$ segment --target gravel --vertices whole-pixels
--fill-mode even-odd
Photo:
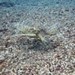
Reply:
[[[68,8],[62,7],[61,9],[59,8],[47,8],[43,9],[39,7],[38,8],[38,9],[33,10],[35,9],[30,10],[30,11],[26,9],[22,10],[21,9],[17,11],[16,7],[12,12],[12,7],[9,11],[8,7],[6,11],[6,9],[0,9],[1,10],[0,13],[0,75],[75,75],[75,12],[74,8]],[[48,42],[44,44],[36,39],[32,39],[28,37],[20,37],[18,34],[19,31],[22,26],[28,26],[33,27],[31,26],[37,27],[44,28],[49,32],[51,31],[52,27],[52,26],[58,30],[54,35],[46,36],[48,38]],[[18,36],[15,36],[16,35]]]

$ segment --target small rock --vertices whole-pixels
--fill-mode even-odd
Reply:
[[[0,65],[3,61],[4,63],[5,57],[2,55],[0,55]]]
[[[5,46],[0,46],[0,51],[5,50],[6,50]]]

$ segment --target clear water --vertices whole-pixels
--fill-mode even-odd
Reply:
[[[61,24],[61,23],[62,20],[60,16],[62,16],[58,14],[60,12],[62,8],[69,8],[69,9],[73,7],[74,9],[75,7],[75,0],[13,0],[16,5],[16,8],[21,9],[22,11],[22,9],[27,11],[29,16],[30,17],[26,19],[22,19],[25,20],[20,23],[22,27],[24,25],[30,26],[31,24],[31,26],[35,24],[36,26],[36,24],[40,26],[42,26],[46,28],[46,27],[49,28],[50,31],[50,28],[55,27],[53,28],[57,28],[57,24],[59,28],[61,26],[59,25],[63,25],[65,24]],[[41,19],[39,19],[40,21],[41,22],[33,20],[33,17],[35,20],[36,15],[40,15]],[[50,16],[52,18],[54,18],[51,22],[47,21],[43,22],[44,17],[47,17],[48,20],[50,20]],[[68,17],[71,19],[74,14],[68,14],[67,13],[67,17],[69,15],[70,16],[71,15],[71,17]],[[53,15],[49,14],[50,8],[53,10],[50,10],[54,12],[51,12],[54,14]],[[53,13],[55,13],[58,12],[57,14],[55,14]],[[18,26],[18,23],[17,26],[19,27],[21,26]],[[60,19],[61,21],[59,21]],[[63,19],[63,16],[62,17]]]
[[[21,5],[32,6],[54,6],[52,7],[59,6],[71,6],[69,7],[74,6],[75,6],[75,0],[13,0],[15,3],[20,5],[21,3]]]
[[[64,23],[71,21],[73,19],[74,19],[75,14],[74,10],[72,14],[71,12],[73,11],[70,12],[67,12],[65,13],[64,8],[71,9],[69,8],[74,8],[75,10],[75,0],[0,0],[0,2],[12,2],[16,5],[15,6],[10,8],[6,8],[3,10],[10,11],[14,14],[12,15],[16,14],[20,14],[23,13],[24,14],[25,12],[25,15],[21,16],[20,21],[16,23],[12,23],[17,26],[17,28],[21,29],[19,28],[24,26],[28,25],[26,26],[31,26],[36,25],[45,27],[49,28],[49,31],[51,27],[57,28],[58,25],[60,28],[60,25],[64,25],[66,24]],[[63,22],[63,24],[62,23],[64,17],[65,20],[65,16],[63,15],[67,15],[66,16],[68,19],[67,20]],[[62,10],[63,12],[64,13],[61,12]]]
[[[13,2],[18,5],[25,6],[46,6],[55,7],[60,6],[58,7],[62,6],[66,6],[70,7],[74,6],[75,8],[75,0],[0,0],[0,2],[7,2],[5,1],[9,2],[9,1]]]

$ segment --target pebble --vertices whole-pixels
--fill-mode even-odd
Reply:
[[[5,58],[4,55],[1,54],[0,57],[0,63],[4,62]]]

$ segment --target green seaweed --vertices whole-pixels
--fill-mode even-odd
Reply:
[[[23,28],[21,28],[20,33],[23,34],[27,35],[29,37],[35,38],[43,42],[47,42],[47,40],[45,38],[46,35],[45,34],[50,35],[50,36],[56,34],[58,30],[55,27],[54,28],[51,28],[50,32],[48,32],[45,29],[41,29],[41,28],[35,28],[35,27],[23,27]],[[43,35],[44,34],[44,35]]]
[[[40,33],[41,31],[42,30],[34,27],[33,28],[31,27],[24,27],[26,28],[22,28],[20,31],[20,33],[28,35],[30,37],[36,38],[37,39],[43,42],[46,42],[45,37],[43,37]]]

